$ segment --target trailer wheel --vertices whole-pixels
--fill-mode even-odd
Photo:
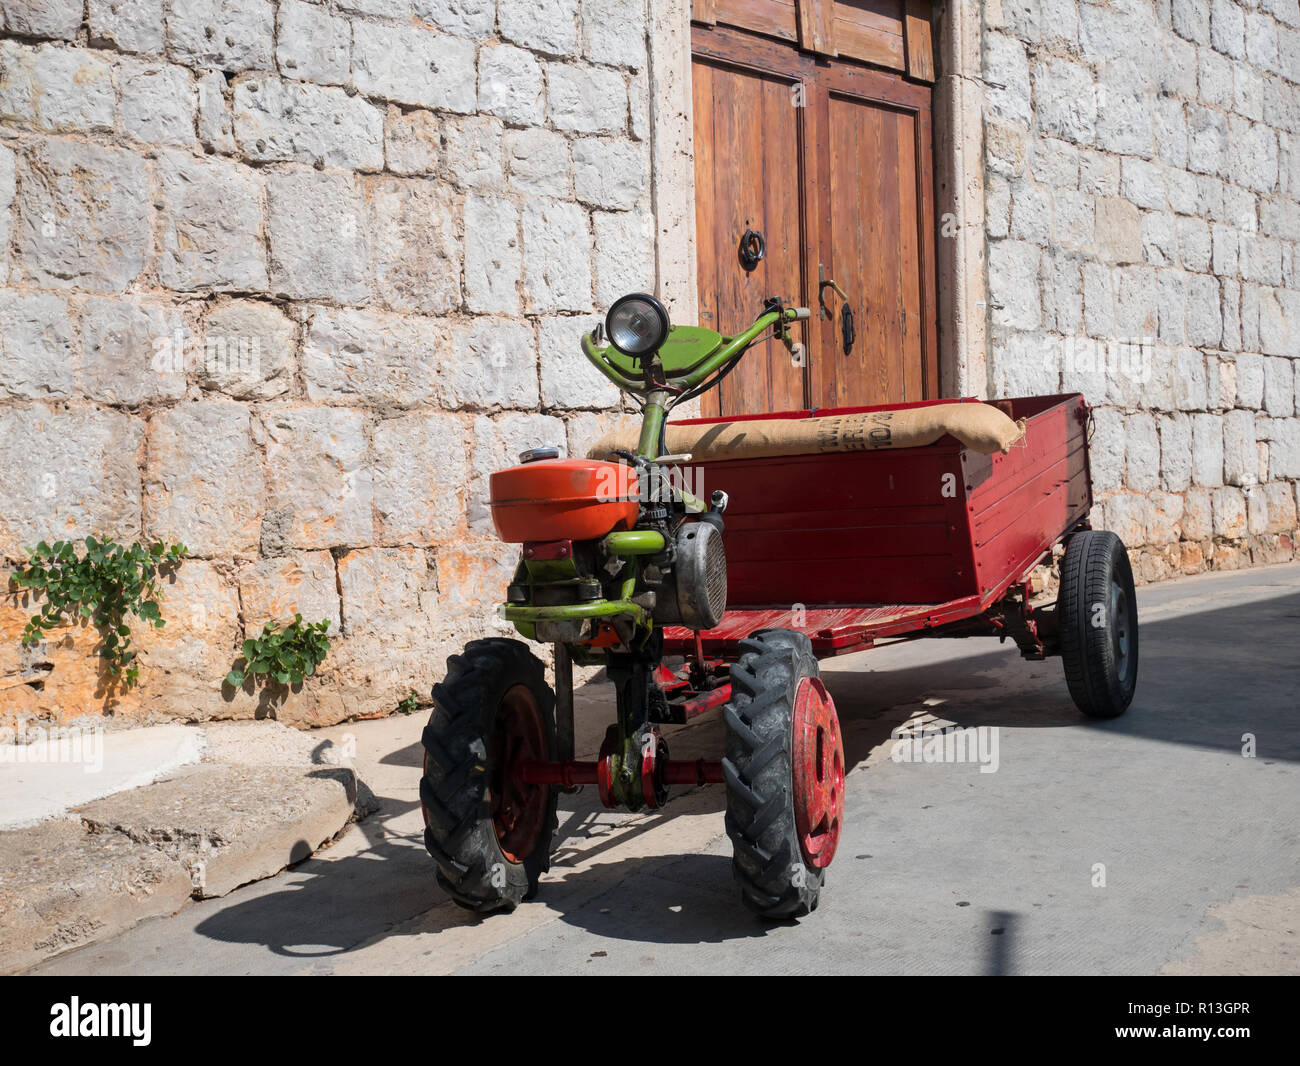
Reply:
[[[783,629],[758,632],[743,642],[740,660],[731,668],[732,697],[723,710],[727,733],[722,769],[727,788],[726,828],[733,844],[733,871],[746,905],[766,918],[781,919],[805,916],[816,908],[825,873],[838,844],[844,806],[844,753],[834,705],[822,682],[808,637]]]
[[[1124,713],[1134,696],[1138,667],[1138,620],[1132,569],[1121,538],[1108,531],[1081,531],[1070,539],[1062,562],[1057,612],[1065,674],[1071,697],[1083,713],[1094,718],[1114,718]]]
[[[481,913],[511,909],[537,893],[539,876],[549,868],[549,849],[556,826],[557,793],[550,787],[517,784],[510,771],[523,760],[550,760],[556,751],[553,693],[545,681],[543,664],[520,641],[494,638],[469,642],[463,654],[449,657],[447,677],[433,687],[434,710],[423,733],[424,769],[420,784],[426,847],[437,863],[437,881],[461,907]]]

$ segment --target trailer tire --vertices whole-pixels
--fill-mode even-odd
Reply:
[[[785,630],[769,630],[756,633],[741,643],[741,657],[731,669],[732,696],[724,708],[726,743],[722,769],[727,789],[726,829],[733,845],[733,873],[740,886],[744,904],[767,919],[787,919],[805,916],[817,907],[827,865],[833,856],[843,812],[843,751],[833,704],[821,685],[818,665],[807,635]],[[797,796],[797,703],[809,695],[814,685],[829,712],[827,766],[839,778],[832,783],[837,791],[830,834],[823,838],[823,850],[809,859],[808,835],[801,833]]]
[[[536,894],[540,875],[549,869],[549,850],[556,827],[557,790],[544,786],[507,787],[506,763],[525,758],[547,760],[555,758],[554,696],[545,679],[544,666],[521,641],[493,638],[470,642],[462,654],[449,657],[446,678],[432,688],[435,706],[422,737],[424,768],[419,787],[427,849],[437,864],[437,880],[459,906],[480,913],[511,909]]]
[[[1138,616],[1131,564],[1121,539],[1112,532],[1087,530],[1075,534],[1069,541],[1061,565],[1057,612],[1064,671],[1071,697],[1081,711],[1089,717],[1107,719],[1121,716],[1134,698],[1138,667]]]

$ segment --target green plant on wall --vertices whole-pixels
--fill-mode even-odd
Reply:
[[[412,692],[400,701],[397,706],[397,710],[404,715],[408,715],[416,711],[419,707],[419,700],[417,694]]]
[[[266,623],[260,636],[246,640],[242,647],[243,668],[237,665],[225,676],[226,683],[237,688],[250,679],[256,681],[259,677],[282,685],[299,684],[308,676],[312,676],[331,646],[326,633],[330,624],[328,619],[304,625],[300,614],[294,614],[294,622],[282,628],[274,622]]]
[[[44,604],[25,626],[22,640],[25,645],[40,644],[46,632],[77,618],[84,618],[96,627],[102,638],[97,650],[111,678],[132,687],[139,677],[126,616],[131,613],[156,628],[162,628],[160,577],[173,571],[188,554],[185,545],[161,543],[121,545],[108,538],[85,537],[83,554],[78,555],[73,541],[56,541],[52,546],[43,541],[28,551],[29,562],[12,573],[10,586],[44,596]]]

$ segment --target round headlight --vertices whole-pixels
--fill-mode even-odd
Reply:
[[[635,293],[621,297],[611,306],[606,319],[606,332],[611,342],[617,349],[625,354],[638,357],[647,355],[661,347],[667,337],[670,327],[668,314],[661,302],[648,294]]]

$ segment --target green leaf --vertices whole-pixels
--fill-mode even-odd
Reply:
[[[155,578],[158,560],[169,554],[177,559],[185,554],[184,546],[159,542],[126,546],[92,533],[77,542],[57,540],[52,545],[43,540],[27,552],[31,564],[12,573],[10,588],[25,588],[44,595],[45,601],[23,627],[23,642],[37,644],[45,632],[76,618],[89,619],[102,636],[97,651],[112,678],[124,677],[130,686],[139,678],[136,667],[125,668],[134,661],[126,615],[133,612],[157,629],[165,624],[158,602],[162,597]]]
[[[225,683],[235,688],[242,687],[245,681],[245,676],[244,672],[238,669],[232,669],[225,677]]]

